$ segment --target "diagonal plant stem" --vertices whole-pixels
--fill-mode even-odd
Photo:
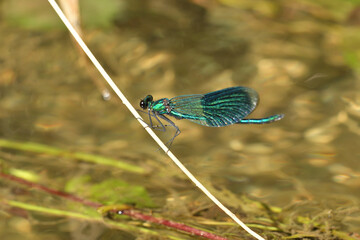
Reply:
[[[116,85],[98,61],[87,46],[80,36],[73,27],[62,11],[58,5],[55,0],[48,0],[51,5],[54,9],[75,39],[98,70],[113,90],[118,96],[129,110],[150,135],[158,144],[163,150],[193,183],[212,201],[231,218],[246,231],[255,238],[259,240],[263,240],[265,239],[248,227],[233,213],[226,207],[212,194],[207,190],[203,184],[199,181],[195,177],[180,161],[168,148],[145,122],[136,110],[130,103]]]
[[[216,240],[225,240],[227,239],[216,235],[202,230],[196,229],[187,225],[180,223],[164,219],[158,218],[148,215],[146,215],[132,209],[125,209],[117,212],[120,214],[129,216],[134,218],[143,220],[144,221],[148,221],[154,223],[155,223],[169,227],[179,229],[183,231],[189,232],[194,235],[201,236],[205,238]]]
[[[114,212],[122,215],[126,215],[132,218],[153,223],[165,226],[182,231],[186,232],[193,235],[201,236],[213,240],[227,240],[226,238],[219,236],[209,232],[194,228],[184,224],[160,218],[155,217],[148,215],[142,213],[134,210],[125,205],[115,206],[104,206],[103,204],[85,199],[69,193],[50,188],[40,184],[28,181],[24,179],[11,175],[5,173],[0,171],[0,177],[10,180],[10,181],[25,185],[29,187],[43,191],[59,197],[65,198],[74,202],[78,202],[84,205],[94,208],[98,209],[98,213],[99,212],[103,214],[107,212]],[[34,207],[29,209],[29,204],[16,203],[19,208],[26,206],[25,208],[29,210],[34,210],[45,209],[42,207]],[[65,211],[60,210],[56,210],[52,209],[49,213],[60,214]],[[68,216],[74,216],[72,217],[83,216],[77,213],[68,214]]]

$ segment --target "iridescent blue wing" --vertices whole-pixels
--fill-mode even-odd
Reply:
[[[258,101],[258,94],[252,89],[244,87],[233,87],[201,95],[186,95],[177,97],[170,99],[169,104],[172,110],[169,114],[179,119],[183,118],[188,119],[196,123],[207,126],[215,127],[219,127],[238,123],[255,109]]]

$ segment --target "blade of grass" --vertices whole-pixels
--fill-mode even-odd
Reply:
[[[118,160],[97,155],[79,152],[71,152],[41,144],[30,142],[24,142],[26,143],[20,142],[11,141],[4,139],[0,139],[0,147],[24,151],[28,151],[30,152],[46,154],[54,156],[58,156],[77,159],[83,161],[115,167],[127,171],[137,173],[145,173],[144,169],[138,166],[123,162]]]

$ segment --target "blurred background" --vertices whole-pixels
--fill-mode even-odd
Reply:
[[[158,98],[209,92],[232,86],[248,86],[259,92],[260,103],[250,117],[255,118],[284,113],[284,120],[265,125],[238,125],[220,128],[204,127],[185,120],[174,120],[182,132],[175,140],[171,150],[220,200],[248,223],[279,227],[275,232],[265,228],[253,229],[270,239],[279,239],[291,235],[301,239],[358,239],[360,230],[360,123],[360,43],[360,0],[278,0],[274,1],[262,0],[86,0],[62,5],[81,31],[86,43],[131,103],[139,109],[139,101],[148,94]],[[105,204],[125,203],[153,211],[162,217],[197,226],[233,239],[250,239],[203,195],[170,161],[107,86],[79,49],[47,1],[0,0],[0,156],[1,170],[23,178]],[[37,211],[25,211],[8,205],[9,200],[96,216],[96,211],[0,178],[0,239],[195,239],[190,236],[130,219],[123,220],[135,226],[154,229],[158,235],[146,234],[140,231],[114,227],[90,217],[86,220],[54,215]],[[100,163],[81,161],[64,154],[74,152],[98,155],[137,166],[143,171],[138,173]],[[58,149],[61,154],[55,155],[15,147],[16,143],[35,143]],[[174,130],[170,127],[166,133],[157,132],[165,142],[173,136]]]

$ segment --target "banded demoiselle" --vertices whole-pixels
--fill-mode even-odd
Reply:
[[[251,88],[243,87],[232,87],[204,94],[200,94],[184,95],[172,98],[164,98],[154,101],[152,96],[148,95],[140,101],[140,107],[148,112],[151,127],[155,128],[159,126],[153,126],[152,119],[153,116],[159,123],[162,131],[166,131],[165,126],[160,120],[159,118],[163,119],[176,129],[175,135],[173,137],[170,141],[169,148],[173,141],[181,132],[179,128],[166,115],[174,117],[179,120],[182,119],[187,119],[198,124],[210,127],[221,127],[236,124],[259,124],[270,123],[281,119],[285,116],[282,114],[278,114],[263,118],[255,119],[245,119],[256,107],[259,100],[257,92]]]

